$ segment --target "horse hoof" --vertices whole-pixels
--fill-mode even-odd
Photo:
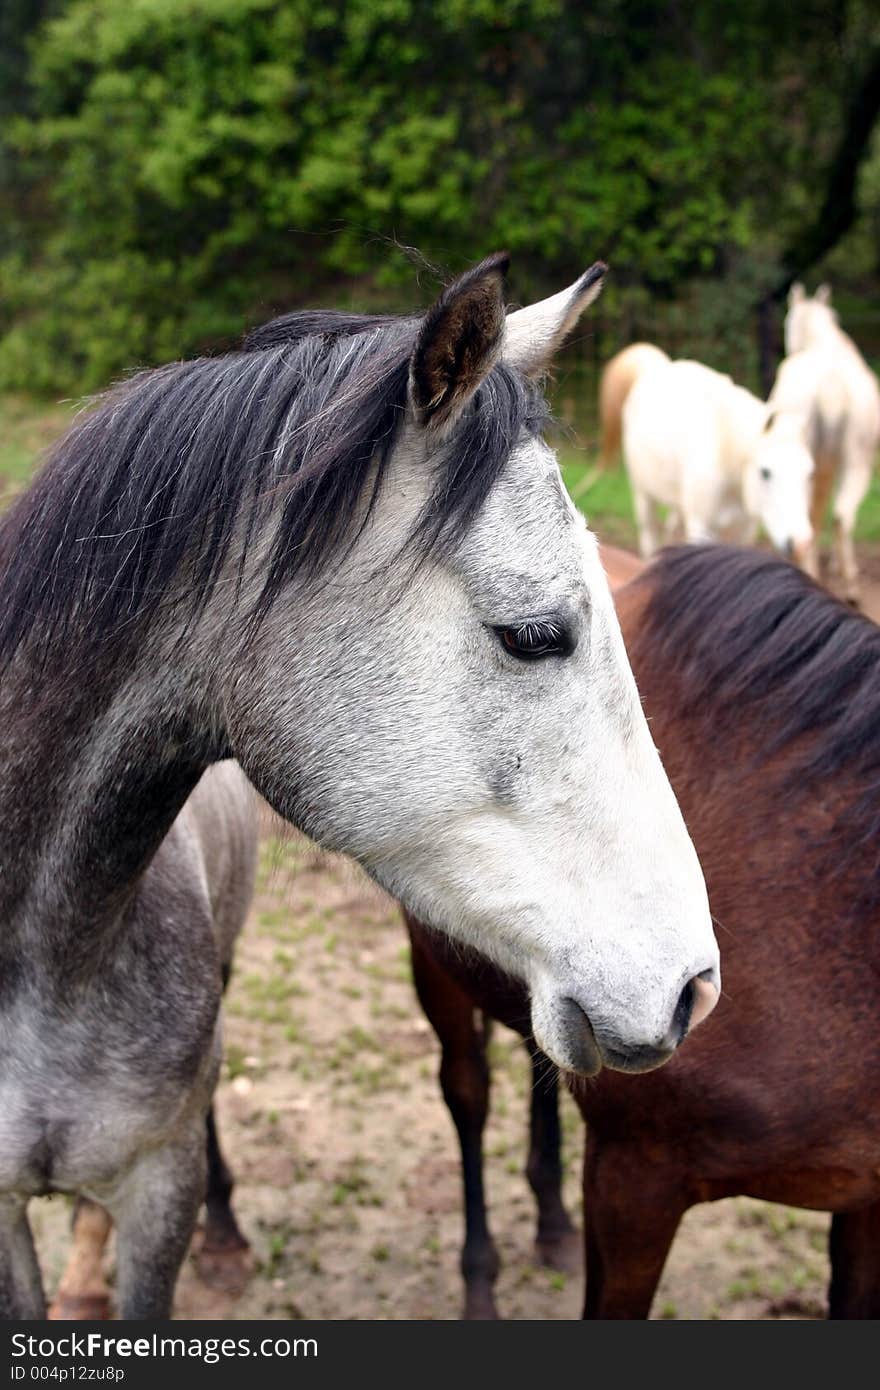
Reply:
[[[566,1274],[579,1275],[583,1268],[583,1249],[581,1236],[576,1230],[572,1229],[551,1237],[540,1237],[536,1239],[535,1248],[538,1260],[541,1266]]]
[[[108,1320],[111,1316],[109,1294],[76,1294],[59,1291],[48,1312],[48,1320],[97,1321]]]
[[[241,1244],[229,1244],[222,1246],[203,1246],[196,1252],[195,1261],[200,1280],[211,1289],[236,1297],[242,1294],[255,1268],[255,1261],[249,1246],[245,1242]]]

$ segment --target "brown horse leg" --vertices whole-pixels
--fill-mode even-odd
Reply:
[[[456,1127],[461,1149],[465,1210],[465,1240],[460,1261],[465,1285],[464,1317],[473,1321],[498,1318],[493,1289],[501,1265],[488,1226],[484,1194],[482,1137],[488,1113],[490,1076],[486,1055],[486,1030],[476,1025],[474,1004],[435,960],[424,949],[411,928],[413,975],[418,998],[442,1045],[440,1079],[443,1095]]]
[[[584,1171],[584,1225],[586,1274],[585,1319],[643,1319],[649,1316],[652,1301],[675,1231],[688,1204],[676,1181],[623,1145],[601,1144],[588,1131]]]
[[[207,1179],[205,1200],[206,1216],[204,1232],[195,1258],[200,1278],[210,1286],[233,1296],[241,1293],[253,1269],[253,1261],[248,1242],[240,1230],[231,1203],[234,1180],[219,1145],[213,1102],[206,1120]]]
[[[558,1075],[557,1070],[531,1040],[527,1043],[532,1065],[532,1085],[530,1119],[530,1139],[526,1173],[538,1206],[538,1226],[536,1240],[536,1250],[541,1263],[548,1267],[570,1273],[577,1273],[582,1268],[582,1247],[580,1238],[562,1202],[561,1138],[558,1103]]]
[[[832,1272],[829,1291],[829,1318],[834,1319],[880,1319],[880,1202],[869,1207],[853,1212],[835,1214],[832,1218],[829,1245]]]
[[[75,1205],[72,1224],[72,1246],[70,1255],[48,1315],[52,1320],[102,1320],[110,1317],[110,1292],[104,1276],[103,1257],[112,1226],[112,1219],[103,1207],[85,1198],[79,1198]]]

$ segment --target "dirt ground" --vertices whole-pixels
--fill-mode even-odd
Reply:
[[[240,946],[226,1010],[226,1060],[217,1103],[221,1136],[237,1180],[236,1208],[255,1255],[253,1272],[241,1296],[222,1295],[202,1284],[191,1258],[182,1273],[175,1308],[177,1318],[456,1318],[460,1309],[459,1248],[462,1230],[457,1145],[437,1084],[438,1048],[414,998],[404,931],[396,907],[351,866],[285,831],[267,815],[258,895]],[[692,1209],[680,1229],[652,1310],[654,1318],[729,1319],[823,1316],[827,1279],[827,1216],[737,1199]],[[529,1068],[519,1040],[499,1026],[493,1040],[493,1107],[485,1146],[491,1221],[504,1265],[498,1284],[498,1305],[504,1318],[574,1318],[580,1313],[581,1279],[538,1268],[533,1257],[534,1214],[523,1169]],[[33,1203],[32,1213],[48,1289],[57,1283],[68,1243],[69,1204],[60,1196]],[[578,1214],[582,1123],[568,1094],[563,1095],[566,1197],[571,1211]],[[865,607],[880,620],[880,552],[863,555],[868,577]]]

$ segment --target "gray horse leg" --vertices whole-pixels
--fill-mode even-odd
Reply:
[[[201,1119],[187,1143],[154,1151],[139,1159],[107,1203],[117,1227],[117,1300],[120,1319],[166,1319],[170,1317],[176,1281],[192,1237],[205,1189],[204,1127]]]
[[[43,1320],[46,1316],[46,1307],[41,1277],[27,1214],[26,1200],[10,1195],[1,1195],[0,1200],[0,1318],[7,1320],[14,1319]]]

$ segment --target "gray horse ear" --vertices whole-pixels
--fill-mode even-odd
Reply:
[[[829,284],[823,283],[816,289],[814,297],[816,301],[824,305],[831,305],[832,291]]]
[[[805,290],[803,284],[799,282],[795,282],[790,288],[788,298],[788,303],[789,307],[793,307],[805,299]]]
[[[410,364],[410,399],[417,420],[424,426],[442,429],[451,423],[498,361],[503,340],[505,323],[503,289],[510,258],[506,253],[500,252],[490,256],[458,278],[445,289],[424,318]]]
[[[554,354],[577,323],[584,310],[599,296],[608,267],[602,262],[595,262],[575,283],[556,295],[508,314],[503,354],[504,361],[527,375],[539,375],[548,365]]]

